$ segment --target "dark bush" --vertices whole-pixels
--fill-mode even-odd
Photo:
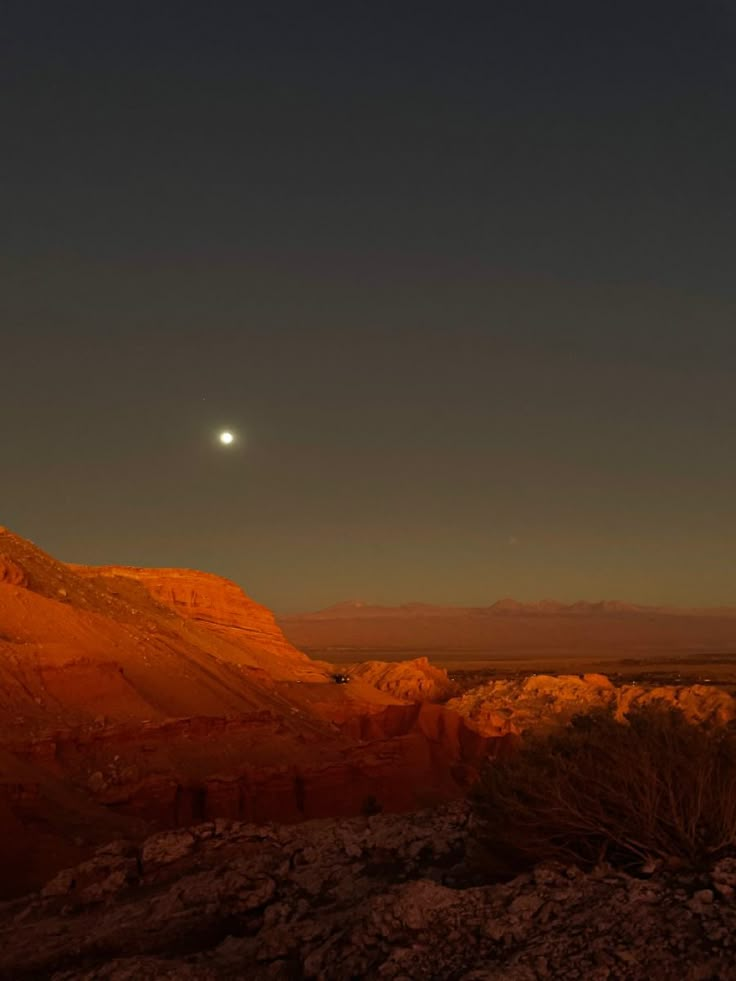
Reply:
[[[691,868],[699,868],[736,845],[736,733],[729,729],[708,729],[690,724],[676,709],[651,707],[631,713],[623,723],[604,713],[576,717],[570,727],[549,736],[525,738],[516,754],[507,759],[488,762],[473,796],[480,844],[491,854],[502,855],[507,865],[522,867],[550,859],[590,866],[604,860],[621,867],[636,867],[652,861],[677,861]]]

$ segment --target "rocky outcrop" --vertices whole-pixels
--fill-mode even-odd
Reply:
[[[362,902],[379,892],[386,879],[415,874],[420,867],[437,867],[442,876],[462,859],[467,813],[462,805],[435,812],[422,815],[407,823],[383,815],[349,822],[328,822],[290,827],[252,825],[220,821],[156,835],[138,847],[120,842],[102,849],[85,863],[57,875],[30,903],[22,901],[0,908],[1,937],[0,969],[5,977],[51,976],[58,967],[74,971],[85,962],[91,971],[99,964],[125,957],[121,970],[133,970],[130,954],[148,959],[175,953],[182,943],[189,950],[205,950],[252,934],[258,923],[270,923],[263,957],[233,948],[238,970],[286,961],[300,942],[298,934],[291,935],[295,912],[316,941],[320,929],[315,909],[324,904],[340,907]],[[210,969],[201,963],[191,969],[203,971]]]
[[[411,701],[427,701],[438,702],[445,701],[457,691],[456,685],[449,679],[446,670],[432,666],[426,656],[412,660],[396,662],[369,661],[347,667],[351,678],[361,680],[396,698]]]
[[[702,875],[658,874],[651,878],[632,878],[603,866],[587,875],[575,868],[547,865],[503,883],[485,884],[474,870],[472,827],[464,804],[408,815],[321,822],[285,827],[217,821],[152,836],[139,847],[120,841],[97,851],[89,860],[56,876],[41,892],[0,907],[0,976],[19,980],[44,977],[59,981],[146,979],[286,979],[298,977],[337,981],[361,976],[428,981],[439,978],[481,981],[492,979],[655,978],[734,979],[732,940],[736,926],[736,861],[727,858]]]
[[[619,720],[633,709],[651,704],[665,705],[680,709],[690,721],[715,725],[725,724],[736,718],[736,700],[724,690],[705,685],[648,687],[637,685],[615,687],[606,676],[594,674],[564,676],[535,675],[527,678],[490,682],[449,701],[447,708],[465,717],[485,736],[519,734],[529,729],[542,730],[568,724],[574,715],[601,709],[611,710]]]
[[[625,685],[616,689],[616,717],[622,719],[628,711],[634,708],[654,703],[670,706],[679,710],[692,722],[718,726],[727,724],[736,718],[736,701],[728,692],[714,686],[705,685],[644,687],[636,685]]]

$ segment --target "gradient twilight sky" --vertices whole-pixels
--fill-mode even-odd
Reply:
[[[7,0],[0,25],[0,447],[0,522],[70,562],[184,565],[228,575],[277,611],[308,610],[350,597],[382,602],[490,603],[502,595],[707,604],[736,603],[736,5],[732,0],[436,3],[138,2],[88,4]],[[224,426],[241,437],[231,449],[215,444]]]

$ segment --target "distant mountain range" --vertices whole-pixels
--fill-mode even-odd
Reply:
[[[697,616],[736,617],[736,607],[685,608],[670,606],[651,606],[628,603],[619,600],[579,601],[568,603],[547,599],[536,602],[521,602],[507,596],[487,606],[456,606],[414,602],[393,606],[373,604],[359,600],[346,600],[317,611],[285,615],[278,618],[283,623],[308,620],[350,620],[442,617],[549,616]]]
[[[506,598],[484,607],[448,606],[418,603],[390,606],[349,601],[315,612],[277,618],[288,640],[298,648],[329,659],[335,651],[354,651],[356,659],[393,657],[396,652],[419,652],[442,658],[453,652],[482,652],[484,656],[526,656],[534,659],[543,655],[598,656],[604,653],[609,657],[700,654],[712,651],[736,655],[736,608],[689,609],[638,605],[611,600],[564,603],[550,600],[526,603]]]

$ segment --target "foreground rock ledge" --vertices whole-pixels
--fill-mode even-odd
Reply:
[[[641,880],[604,869],[586,875],[576,869],[545,865],[504,884],[468,885],[469,813],[463,803],[415,814],[314,822],[297,826],[261,826],[221,821],[154,835],[139,848],[121,841],[100,849],[90,861],[58,875],[39,893],[0,907],[0,971],[3,978],[89,979],[278,979],[311,978],[463,979],[467,981],[551,978],[679,978],[683,979],[736,978],[736,859],[723,860],[707,876]]]

